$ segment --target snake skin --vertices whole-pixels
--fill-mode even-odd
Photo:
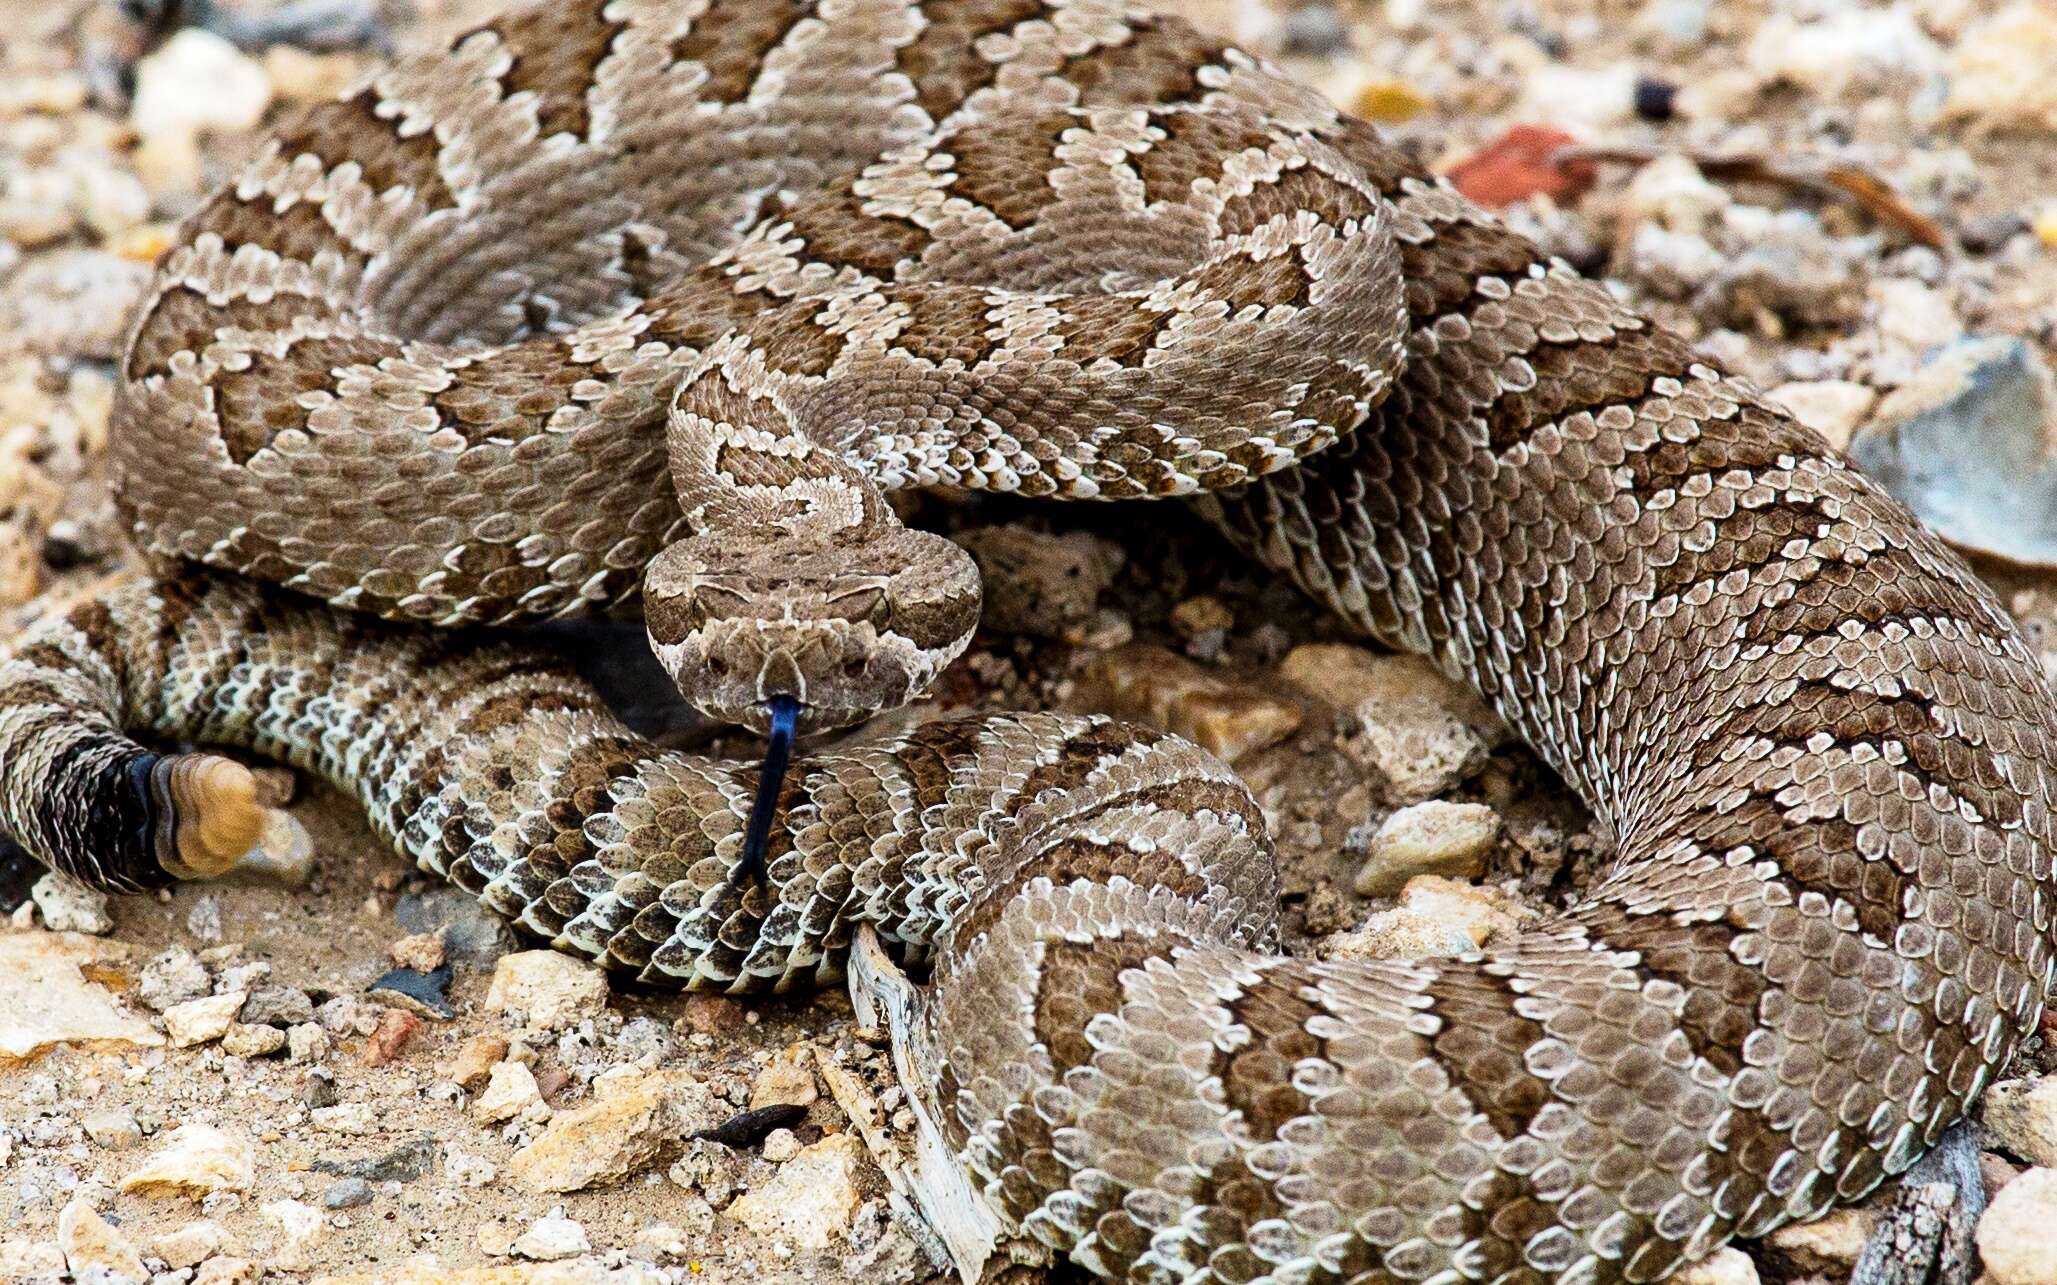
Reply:
[[[384,836],[551,943],[657,982],[739,988],[827,979],[860,923],[934,966],[901,1052],[911,1105],[951,1151],[993,1223],[1113,1278],[1204,1281],[1650,1281],[1722,1244],[1861,1195],[1908,1166],[1963,1112],[2037,1019],[2053,975],[2051,694],[2010,619],[1958,559],[1809,431],[1265,66],[1167,21],[1094,0],[611,0],[505,19],[300,121],[194,219],[141,316],[125,363],[117,449],[123,509],[146,550],[233,576],[125,587],[30,631],[0,673],[0,820],[42,859],[107,887],[205,868],[239,839],[240,780],[213,755],[154,755],[129,734],[228,741],[301,763],[358,792]],[[1017,715],[947,721],[797,763],[775,823],[766,889],[731,882],[756,770],[659,752],[631,736],[552,661],[493,642],[336,613],[259,580],[404,622],[489,623],[621,606],[663,548],[734,531],[745,500],[785,491],[799,517],[847,515],[804,538],[868,549],[893,523],[876,490],[920,483],[1089,498],[1186,493],[1241,546],[1370,633],[1471,681],[1592,806],[1619,858],[1576,904],[1485,954],[1414,962],[1314,962],[1278,955],[1270,852],[1250,798],[1222,767],[1178,740],[1102,722]],[[697,626],[699,563],[684,569],[674,640]]]

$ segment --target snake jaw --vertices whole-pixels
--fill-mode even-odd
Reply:
[[[769,733],[751,812],[746,826],[743,856],[730,877],[736,886],[761,885],[768,881],[767,853],[770,829],[781,796],[802,707],[800,701],[791,695],[779,694],[766,701],[770,717]]]

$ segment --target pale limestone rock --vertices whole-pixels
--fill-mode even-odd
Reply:
[[[1136,645],[1119,648],[1096,659],[1079,678],[1078,701],[1084,706],[1158,728],[1193,741],[1228,762],[1278,742],[1299,728],[1304,714],[1297,705],[1235,680],[1161,647]]]
[[[557,1114],[539,1138],[513,1155],[508,1168],[513,1179],[530,1191],[560,1193],[615,1183],[661,1160],[664,1152],[677,1147],[696,1119],[708,1114],[709,1095],[697,1079],[686,1072],[659,1072],[635,1077],[630,1083],[613,1087],[605,1096],[581,1108]]]
[[[57,1282],[63,1278],[66,1268],[63,1251],[54,1243],[25,1236],[0,1238],[0,1280],[30,1282]]]
[[[1512,937],[1539,916],[1515,897],[1496,888],[1480,887],[1434,876],[1420,876],[1408,882],[1394,908],[1372,913],[1358,929],[1332,936],[1321,945],[1324,959],[1409,959],[1458,955]]]
[[[109,1223],[83,1198],[75,1198],[62,1209],[57,1220],[57,1239],[71,1273],[76,1279],[85,1280],[94,1268],[103,1273],[102,1281],[110,1277],[134,1282],[140,1285],[151,1277],[137,1252],[119,1230]]]
[[[287,1033],[274,1026],[238,1023],[232,1023],[221,1039],[221,1045],[225,1053],[245,1058],[266,1056],[284,1047],[287,1040]]]
[[[424,973],[430,973],[441,967],[446,957],[446,945],[442,932],[435,931],[410,935],[394,941],[388,948],[389,956],[396,965]]]
[[[288,1054],[290,1062],[301,1063],[317,1061],[328,1053],[329,1045],[327,1033],[318,1023],[309,1022],[291,1026],[287,1032]]]
[[[262,66],[219,36],[192,26],[181,30],[138,65],[130,118],[142,137],[175,136],[191,137],[208,132],[226,133],[252,130],[260,123],[271,100],[271,84]]]
[[[1279,675],[1341,712],[1357,710],[1367,705],[1394,705],[1415,701],[1431,702],[1468,727],[1491,747],[1510,741],[1512,733],[1477,693],[1440,673],[1423,656],[1380,653],[1342,642],[1296,646],[1280,663]]]
[[[557,1030],[603,1012],[608,994],[605,972],[597,966],[552,950],[511,953],[498,960],[486,998],[486,1006],[493,1011],[522,1013],[531,1027]]]
[[[852,1134],[836,1134],[803,1149],[797,1157],[781,1166],[771,1181],[737,1198],[724,1213],[762,1235],[786,1241],[804,1249],[823,1249],[844,1236],[855,1213],[865,1198],[862,1183],[863,1168],[869,1163],[863,1144]]]
[[[265,1275],[265,1268],[244,1258],[228,1256],[219,1256],[202,1263],[193,1279],[193,1285],[259,1285]]]
[[[379,1113],[372,1103],[365,1102],[351,1102],[313,1108],[310,1112],[310,1117],[315,1126],[323,1131],[351,1136],[362,1136],[373,1132],[379,1125]]]
[[[1396,811],[1381,825],[1371,842],[1367,857],[1354,882],[1354,889],[1361,896],[1389,896],[1398,892],[1410,878],[1427,873],[1466,880],[1479,876],[1500,831],[1500,819],[1490,806],[1430,800]]]
[[[494,1065],[506,1057],[509,1045],[507,1039],[491,1035],[479,1035],[466,1039],[454,1057],[438,1066],[438,1072],[469,1092],[475,1091],[488,1081]]]
[[[225,1233],[218,1223],[202,1218],[189,1223],[173,1231],[156,1237],[152,1242],[152,1251],[174,1269],[193,1267],[222,1251],[226,1243]]]
[[[183,1048],[220,1039],[227,1031],[247,998],[247,991],[232,991],[227,993],[184,1002],[165,1010],[164,1017],[167,1033],[174,1048]]]
[[[305,1270],[313,1265],[310,1251],[327,1228],[321,1209],[301,1201],[290,1199],[278,1199],[260,1206],[260,1214],[278,1228],[277,1240],[269,1259],[269,1266],[296,1271]]]
[[[2039,1167],[2028,1170],[2002,1188],[1979,1221],[1975,1239],[1988,1276],[1995,1285],[2057,1285],[2057,1168]]]
[[[161,1013],[178,1004],[208,995],[212,984],[209,972],[193,952],[183,947],[174,947],[153,958],[143,969],[137,984],[137,998],[150,1009]]]
[[[512,1265],[493,1267],[445,1268],[431,1256],[421,1256],[393,1269],[363,1275],[315,1277],[310,1285],[665,1285],[669,1278],[650,1266],[633,1263],[610,1269],[590,1258],[564,1262]]]
[[[472,1106],[472,1115],[481,1122],[492,1123],[519,1117],[532,1118],[548,1114],[549,1108],[542,1098],[533,1073],[528,1066],[518,1062],[502,1061],[492,1066],[489,1083]]]
[[[1818,432],[1838,451],[1846,449],[1858,427],[1878,401],[1878,393],[1867,385],[1841,380],[1788,382],[1770,390],[1768,396],[1791,412],[1801,423]]]
[[[511,1249],[515,1255],[536,1261],[549,1262],[572,1258],[587,1252],[591,1247],[582,1228],[577,1222],[565,1217],[560,1207],[538,1220],[522,1235],[513,1241]]]
[[[1838,1279],[1846,1279],[1862,1253],[1876,1223],[1876,1215],[1869,1209],[1844,1207],[1834,1210],[1818,1220],[1781,1227],[1766,1237],[1766,1244],[1803,1272],[1825,1274]]]
[[[249,1143],[208,1124],[190,1123],[171,1131],[158,1151],[144,1165],[121,1180],[120,1191],[150,1194],[185,1194],[198,1198],[217,1190],[244,1191],[250,1187],[254,1171],[254,1156]]]
[[[2003,1150],[2039,1166],[2057,1167],[2057,1074],[2036,1079],[2007,1080],[1994,1084],[1984,1097],[1982,1109],[1985,1128]]]
[[[101,937],[111,932],[114,926],[107,895],[63,874],[51,871],[39,878],[31,890],[31,895],[47,927],[53,931],[82,933]]]
[[[775,1105],[807,1106],[817,1100],[819,1093],[812,1067],[812,1052],[805,1045],[796,1045],[780,1053],[757,1074],[753,1082],[748,1105],[752,1110]]]
[[[1724,1246],[1708,1257],[1682,1268],[1669,1279],[1677,1285],[1758,1285],[1759,1275],[1754,1262],[1749,1256],[1733,1246]]]
[[[115,1107],[88,1114],[80,1121],[87,1135],[96,1145],[109,1150],[122,1150],[134,1145],[141,1140],[141,1127],[134,1112],[125,1107]]]
[[[803,1148],[797,1137],[790,1129],[781,1128],[774,1130],[765,1137],[759,1152],[767,1162],[781,1164],[798,1156]]]
[[[2050,72],[2057,64],[2057,11],[2037,0],[2022,0],[1970,26],[1953,51],[1944,115],[1970,120],[1979,134],[2006,130],[2057,131],[2057,79]]]
[[[161,1046],[165,1040],[149,1024],[123,1011],[110,992],[86,979],[81,967],[126,960],[133,951],[125,944],[78,934],[54,932],[0,932],[0,974],[10,983],[0,990],[0,1066],[11,1060],[29,1060],[60,1044],[104,1051]]]

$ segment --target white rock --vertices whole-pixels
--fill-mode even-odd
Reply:
[[[174,1269],[193,1267],[220,1252],[226,1242],[225,1234],[220,1225],[210,1220],[202,1219],[188,1223],[173,1231],[156,1237],[152,1242],[152,1251]]]
[[[248,996],[245,991],[232,991],[227,993],[189,1001],[169,1007],[164,1014],[166,1029],[173,1047],[183,1048],[219,1039],[229,1028]]]
[[[209,972],[193,952],[182,947],[174,947],[153,958],[144,968],[138,980],[137,999],[153,1010],[162,1012],[179,1003],[206,996],[212,985]]]
[[[121,1150],[134,1145],[141,1140],[141,1127],[133,1111],[125,1107],[116,1107],[87,1114],[80,1122],[86,1133],[99,1147],[111,1150]]]
[[[475,1119],[488,1123],[503,1121],[519,1116],[533,1118],[539,1114],[548,1114],[549,1108],[542,1098],[535,1078],[528,1066],[518,1062],[502,1061],[493,1066],[489,1083],[471,1107]]]
[[[281,1199],[265,1203],[260,1209],[262,1216],[277,1226],[280,1235],[267,1265],[288,1270],[304,1270],[312,1266],[310,1250],[326,1229],[321,1209],[294,1199]]]
[[[1431,876],[1418,876],[1405,886],[1395,907],[1369,914],[1360,928],[1328,937],[1320,948],[1324,959],[1415,959],[1458,955],[1513,936],[1524,924],[1537,918],[1537,913],[1504,891]]]
[[[1953,342],[1964,334],[1964,326],[1948,298],[1941,292],[1918,281],[1902,278],[1890,278],[1872,282],[1868,291],[1872,314],[1875,318],[1880,336],[1887,343],[1917,355]]]
[[[0,1280],[11,1282],[58,1282],[64,1277],[66,1266],[62,1250],[46,1238],[41,1240],[25,1236],[0,1238]]]
[[[271,102],[271,83],[262,66],[221,37],[195,27],[185,27],[138,65],[130,116],[140,136],[191,136],[207,132],[238,132],[256,128]]]
[[[125,960],[132,951],[124,944],[78,934],[51,932],[0,932],[0,974],[9,980],[0,990],[0,1066],[10,1059],[27,1060],[61,1044],[107,1051],[163,1045],[164,1039],[149,1024],[121,1010],[111,992],[85,979],[80,965]]]
[[[82,167],[77,174],[75,199],[80,214],[90,229],[105,242],[145,222],[151,213],[151,197],[141,181],[131,173],[104,164]]]
[[[2021,1079],[1998,1082],[1987,1091],[1982,1107],[1984,1124],[1992,1138],[2006,1151],[2037,1166],[2057,1168],[2057,1074],[2036,1079]]]
[[[360,1136],[372,1133],[379,1123],[379,1114],[372,1104],[365,1102],[350,1102],[315,1108],[310,1111],[310,1117],[315,1126],[323,1131],[352,1136]]]
[[[1395,895],[1411,878],[1427,873],[1461,879],[1478,877],[1500,831],[1500,819],[1491,807],[1480,804],[1429,800],[1394,812],[1380,827],[1372,839],[1366,860],[1353,882],[1356,893],[1366,896]]]
[[[287,1030],[288,1057],[291,1062],[300,1063],[316,1061],[325,1056],[329,1049],[329,1040],[326,1032],[319,1024],[310,1022],[292,1026]]]
[[[46,925],[51,931],[76,932],[104,937],[114,926],[107,895],[65,875],[52,870],[37,880],[30,893]]]
[[[534,1223],[524,1234],[513,1241],[511,1249],[515,1255],[536,1261],[549,1262],[575,1257],[588,1251],[591,1247],[582,1228],[578,1223],[563,1216],[562,1208],[558,1208]]]
[[[530,1026],[545,1029],[561,1029],[603,1012],[608,994],[605,972],[597,966],[551,950],[512,953],[499,959],[486,997],[486,1006],[493,1011],[522,1013]]]
[[[858,1177],[869,1160],[862,1143],[850,1133],[829,1136],[801,1151],[797,1157],[781,1166],[773,1180],[737,1198],[724,1213],[762,1235],[783,1240],[805,1249],[823,1249],[845,1235],[863,1196]]]
[[[2057,77],[2050,73],[2057,64],[2057,11],[2037,0],[2023,0],[1967,28],[1953,52],[1944,114],[1956,118],[1969,118],[1980,132],[2015,129],[2057,131]]]
[[[1804,1271],[1846,1278],[1862,1253],[1876,1224],[1876,1215],[1869,1209],[1844,1207],[1811,1222],[1790,1224],[1771,1233],[1765,1242]]]
[[[754,1077],[749,1102],[750,1109],[756,1109],[776,1105],[807,1106],[817,1100],[819,1093],[814,1074],[811,1068],[812,1053],[805,1045],[798,1045],[781,1052]]]
[[[1942,67],[1941,53],[1905,6],[1834,9],[1822,20],[1804,24],[1782,13],[1767,18],[1758,28],[1745,54],[1748,65],[1762,76],[1782,80],[1812,94],[1831,99],[1890,86],[1918,85],[1939,75]]]
[[[1629,248],[1629,272],[1663,298],[1687,299],[1722,273],[1730,261],[1702,235],[1691,231],[1675,231],[1649,222],[1636,227]]]
[[[97,1268],[99,1280],[125,1280],[141,1285],[151,1277],[136,1251],[120,1231],[110,1224],[84,1198],[75,1198],[60,1212],[57,1223],[57,1238],[69,1269],[76,1281],[89,1280]]]
[[[277,1051],[285,1045],[287,1038],[286,1032],[270,1025],[252,1024],[237,1022],[231,1025],[221,1038],[223,1051],[234,1056],[248,1058],[266,1056]]]
[[[1522,119],[1542,119],[1577,134],[1597,133],[1629,123],[1634,117],[1638,66],[1624,61],[1600,68],[1583,67],[1549,58],[1529,68],[1522,100],[1511,114]]]
[[[1787,382],[1770,390],[1769,397],[1785,407],[1804,425],[1822,434],[1835,449],[1842,450],[1847,447],[1855,431],[1878,401],[1878,393],[1867,385],[1841,380]]]
[[[1709,1257],[1680,1269],[1670,1280],[1677,1285],[1758,1285],[1759,1277],[1755,1264],[1746,1254],[1732,1246],[1724,1246]]]
[[[452,1145],[445,1153],[443,1163],[445,1176],[451,1181],[465,1188],[481,1188],[492,1184],[498,1176],[497,1168],[486,1158],[463,1150]]]
[[[797,1137],[790,1129],[781,1128],[774,1130],[765,1137],[761,1150],[762,1157],[770,1163],[781,1164],[798,1156],[803,1148]]]
[[[1703,235],[1710,221],[1734,202],[1726,189],[1708,180],[1689,157],[1671,152],[1641,167],[1622,194],[1622,214],[1639,222],[1654,222],[1669,231]]]
[[[186,1194],[199,1197],[218,1190],[243,1191],[250,1187],[254,1171],[254,1158],[250,1144],[213,1126],[191,1122],[171,1131],[161,1148],[144,1165],[121,1180],[120,1191],[153,1194]]]
[[[1975,1238],[1988,1276],[1995,1285],[2057,1285],[2057,1168],[2039,1167],[2028,1170],[2001,1189],[1979,1221]]]
[[[542,1192],[567,1192],[618,1182],[658,1161],[666,1149],[674,1149],[693,1121],[712,1114],[709,1094],[695,1076],[679,1071],[634,1076],[630,1083],[616,1085],[597,1100],[575,1110],[556,1114],[541,1136],[511,1157],[509,1174],[527,1190]]]

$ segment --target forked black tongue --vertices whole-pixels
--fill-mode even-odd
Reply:
[[[800,709],[800,703],[790,695],[779,695],[770,700],[771,721],[765,755],[762,760],[759,780],[745,834],[743,856],[730,878],[735,885],[762,884],[769,880],[766,854],[770,830],[790,760]]]

